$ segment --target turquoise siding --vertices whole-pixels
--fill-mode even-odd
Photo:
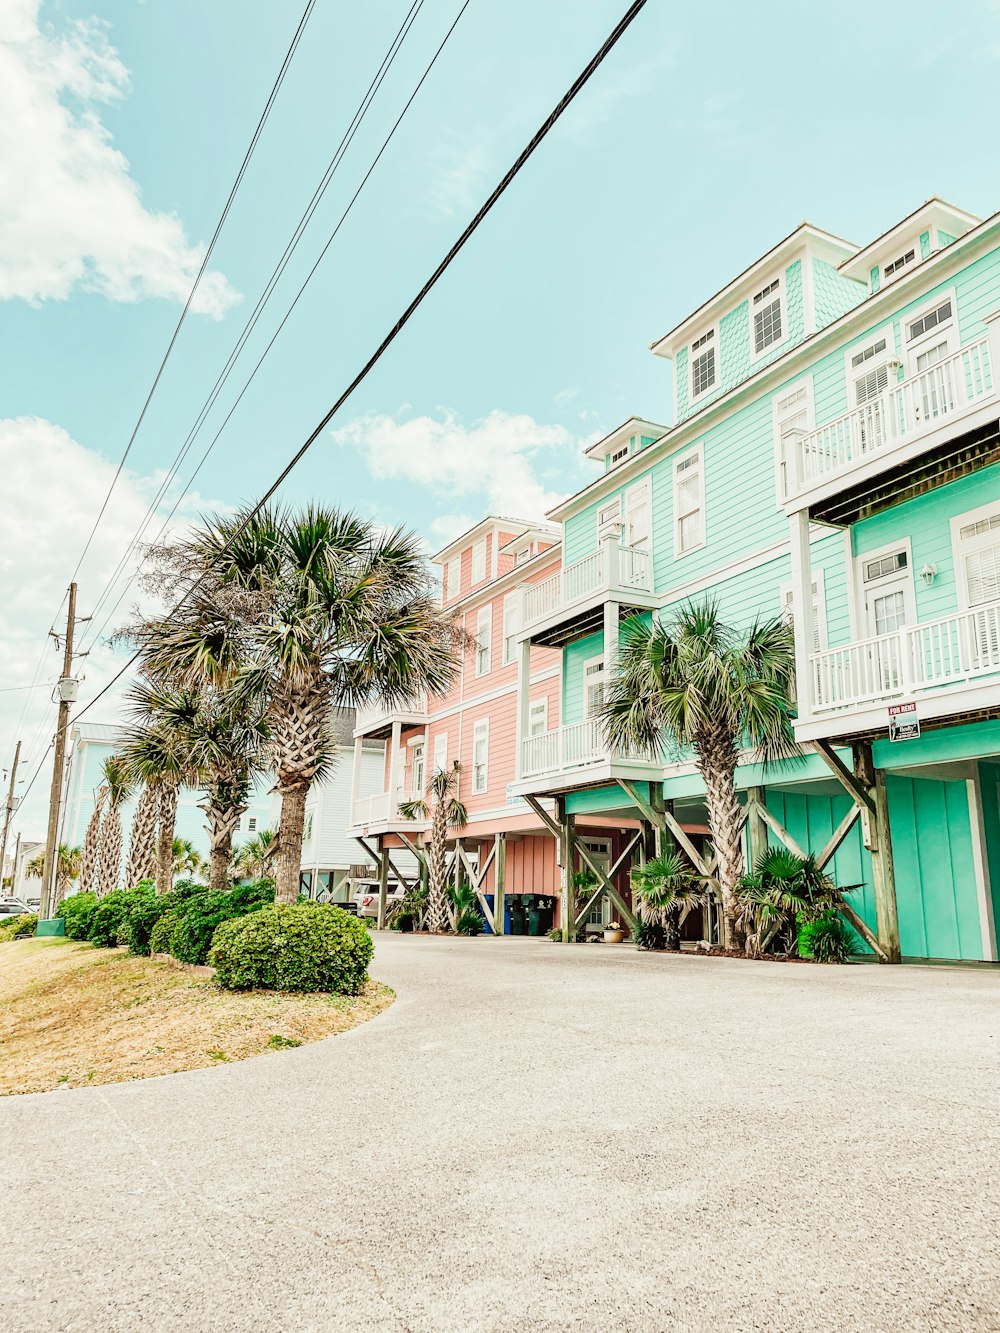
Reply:
[[[920,235],[919,240],[921,259],[926,259],[931,254],[931,241],[929,231],[925,231]]]
[[[901,950],[904,956],[981,960],[983,956],[979,909],[972,849],[966,782],[904,777],[891,774],[887,777]]]
[[[939,245],[945,246],[953,243],[956,238],[953,236],[940,230],[938,232]]]
[[[990,884],[994,924],[1000,927],[1000,764],[980,763],[979,768],[983,813],[984,830],[987,854],[987,873]]]
[[[584,720],[583,665],[585,661],[604,655],[603,633],[597,633],[573,642],[564,649],[562,669],[562,691],[561,720],[566,725]]]
[[[816,328],[820,329],[833,322],[860,303],[868,295],[864,285],[853,280],[842,277],[835,267],[826,261],[815,259],[813,263],[813,280]],[[877,290],[877,270],[872,270],[876,275],[875,286]]]
[[[686,347],[678,353],[675,362],[675,380],[677,391],[677,418],[679,422],[730,390],[761,368],[778,358],[803,339],[805,332],[801,261],[797,260],[784,270],[785,286],[785,327],[783,340],[755,359],[751,351],[749,302],[745,301],[720,319],[716,355],[717,382],[710,392],[699,396],[693,405],[689,401],[688,353]]]

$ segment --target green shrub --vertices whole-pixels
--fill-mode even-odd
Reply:
[[[180,918],[170,938],[169,952],[182,961],[194,964],[205,963],[216,927],[224,921],[255,911],[274,901],[274,884],[272,880],[262,879],[229,891],[213,891],[202,888],[183,903]]]
[[[183,913],[178,906],[161,915],[154,924],[150,933],[149,950],[150,954],[169,954],[171,950],[171,941],[173,933],[180,921]]]
[[[466,907],[459,915],[456,926],[457,933],[461,935],[476,936],[482,933],[483,919],[477,908],[473,907]]]
[[[64,920],[66,937],[76,940],[87,940],[93,915],[98,901],[92,892],[79,892],[63,900],[56,914]]]
[[[117,937],[127,906],[128,894],[119,890],[98,899],[91,918],[86,938],[98,947],[114,947],[117,942]]]
[[[230,899],[234,906],[239,908],[241,913],[255,910],[259,907],[273,904],[275,897],[275,883],[272,879],[262,878],[250,883],[238,885],[230,891]]]
[[[217,968],[216,978],[220,985],[231,990],[259,988],[295,992],[329,992],[353,995],[359,992],[367,978],[367,967],[374,949],[369,931],[354,917],[335,905],[294,905],[267,906],[241,918],[218,925],[208,960]]]
[[[633,940],[638,950],[649,950],[653,951],[666,949],[666,930],[661,920],[649,920],[639,919],[636,929],[632,933]]]
[[[860,945],[854,932],[837,913],[827,913],[814,920],[801,922],[798,933],[798,951],[800,956],[822,963],[846,963],[852,954],[860,952]]]
[[[37,925],[37,914],[23,914],[16,917],[6,918],[0,926],[0,942],[11,941],[23,933],[33,933]]]
[[[119,943],[126,944],[132,954],[146,955],[151,951],[150,942],[153,929],[161,917],[177,908],[184,902],[187,895],[173,891],[160,895],[144,887],[144,882],[128,894],[128,901],[119,934]]]

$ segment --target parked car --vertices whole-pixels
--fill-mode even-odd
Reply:
[[[0,899],[0,917],[10,917],[30,914],[32,909],[24,902],[18,899]]]
[[[355,880],[353,895],[359,917],[378,918],[379,886],[377,879]],[[387,903],[400,902],[404,896],[405,888],[398,880],[389,879],[387,886]]]

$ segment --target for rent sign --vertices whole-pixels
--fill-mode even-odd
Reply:
[[[915,702],[892,705],[888,707],[889,721],[889,741],[897,741],[920,738],[920,725]]]

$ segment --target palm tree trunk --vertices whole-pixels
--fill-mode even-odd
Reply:
[[[206,799],[199,807],[205,812],[210,848],[210,888],[216,891],[226,891],[229,887],[229,870],[233,844],[233,837],[242,815],[248,807],[245,803],[233,800],[231,789],[221,784],[210,789]]]
[[[119,807],[111,804],[102,822],[100,842],[98,896],[103,896],[116,891],[119,887],[121,869],[122,833]]]
[[[716,875],[722,900],[725,949],[737,949],[742,947],[737,921],[736,884],[743,872],[742,829],[742,809],[735,788],[736,751],[730,736],[711,737],[698,746],[698,762],[705,785],[708,820],[717,857]]]
[[[664,948],[669,951],[680,952],[679,906],[676,902],[667,907],[664,916]]]
[[[279,823],[279,846],[276,862],[275,880],[276,884],[275,901],[279,904],[290,904],[297,901],[301,884],[301,856],[305,819],[305,808],[309,784],[301,781],[287,786],[279,785],[281,800]]]
[[[130,848],[126,875],[127,884],[130,889],[150,875],[154,862],[158,800],[158,794],[155,788],[144,786],[133,817],[130,840]]]
[[[447,798],[436,800],[432,821],[427,916],[426,927],[431,932],[447,932],[449,924],[449,917],[446,886],[445,862],[447,831]]]
[[[80,878],[80,892],[93,892],[97,885],[98,866],[100,847],[100,827],[104,804],[107,796],[107,787],[100,787],[96,793],[94,811],[88,824],[83,847]]]
[[[156,882],[156,894],[164,894],[171,891],[173,883],[173,843],[176,819],[178,792],[177,786],[171,782],[164,782],[159,789],[159,823],[157,843]]]

